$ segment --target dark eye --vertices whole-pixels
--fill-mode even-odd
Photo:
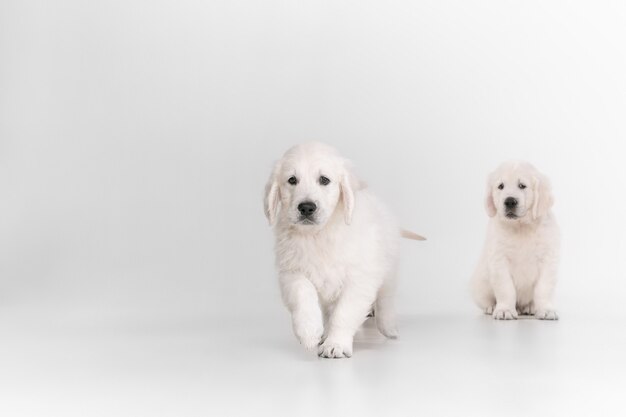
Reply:
[[[288,180],[288,183],[292,185],[296,185],[298,182],[297,178],[295,176],[291,176]]]
[[[319,181],[320,184],[325,186],[329,184],[330,183],[330,179],[324,176],[320,176]]]
[[[523,183],[519,183],[518,187],[521,189],[524,189],[528,187],[524,184]]]
[[[502,190],[504,188],[504,184],[502,182],[498,187],[498,189]]]

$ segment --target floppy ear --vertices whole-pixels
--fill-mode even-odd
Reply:
[[[268,220],[270,225],[274,224],[279,207],[280,195],[280,190],[278,182],[278,174],[280,167],[278,161],[274,167],[272,172],[265,187],[264,204],[264,208],[265,214]]]
[[[346,224],[348,225],[351,223],[354,206],[355,199],[353,190],[349,180],[348,175],[344,174],[340,183],[341,195],[343,200],[344,208],[344,219]]]
[[[347,226],[351,223],[355,202],[355,198],[354,191],[364,188],[361,183],[351,170],[350,163],[346,161],[344,164],[344,172],[340,184],[340,188],[344,206],[344,219]]]
[[[493,198],[493,188],[491,184],[491,179],[489,179],[487,183],[486,189],[485,202],[485,208],[487,213],[489,217],[493,217],[496,215],[497,211]]]
[[[543,175],[539,175],[533,178],[533,199],[532,214],[534,219],[536,219],[547,214],[550,209],[554,204],[554,200],[549,179]]]

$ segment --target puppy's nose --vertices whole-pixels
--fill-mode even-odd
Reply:
[[[517,206],[518,202],[515,198],[511,197],[509,197],[505,199],[504,204],[507,207],[505,208],[511,209],[515,208]]]
[[[301,214],[306,217],[310,216],[316,211],[317,207],[315,203],[309,201],[307,202],[303,202],[298,205],[298,209]]]

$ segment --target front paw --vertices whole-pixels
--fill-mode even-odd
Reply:
[[[352,355],[352,340],[341,340],[328,338],[320,344],[318,350],[318,356],[325,358],[350,358]]]
[[[294,332],[296,336],[300,343],[307,351],[314,352],[320,343],[323,333],[323,325],[307,324],[309,325],[300,325],[294,327]]]
[[[510,309],[510,308],[496,306],[494,310],[493,309],[492,317],[497,320],[513,320],[518,318],[517,312],[516,312],[515,308]]]
[[[556,311],[552,309],[538,309],[534,314],[536,319],[543,320],[558,320],[558,315]]]

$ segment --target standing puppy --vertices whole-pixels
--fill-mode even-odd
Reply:
[[[293,147],[277,162],[267,184],[265,194],[265,213],[271,225],[275,224],[276,246],[276,260],[282,297],[292,316],[293,330],[301,344],[308,350],[318,349],[319,356],[330,358],[351,357],[353,348],[353,336],[373,307],[377,328],[385,337],[396,338],[397,332],[392,297],[398,256],[400,231],[390,213],[365,187],[351,171],[350,163],[328,145],[312,142]]]
[[[484,250],[476,271],[472,279],[472,291],[475,302],[488,314],[492,314],[493,318],[503,320],[516,319],[518,314],[533,315],[538,319],[557,320],[558,316],[552,303],[553,294],[557,278],[559,243],[559,229],[551,210],[553,199],[548,179],[529,163],[521,162],[507,162],[498,167],[488,178],[485,206],[490,218]]]

